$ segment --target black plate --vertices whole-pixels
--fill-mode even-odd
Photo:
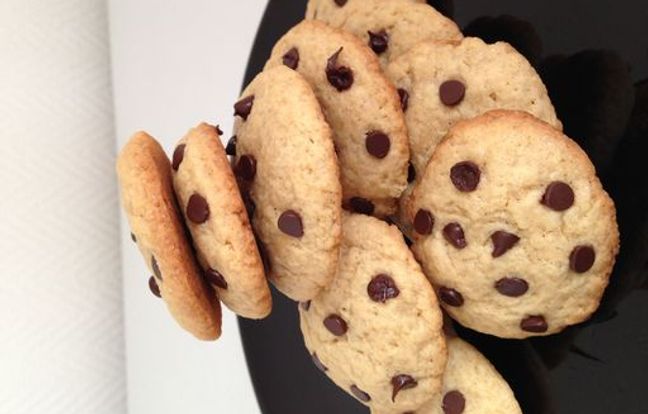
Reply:
[[[542,1],[492,0],[457,2],[454,8],[448,1],[434,2],[454,18],[466,32],[489,41],[507,40],[526,56],[541,72],[567,133],[585,148],[595,162],[607,189],[616,200],[622,236],[621,254],[601,308],[589,322],[551,337],[521,341],[499,339],[461,329],[460,334],[487,355],[510,383],[526,414],[568,413],[573,414],[648,414],[648,199],[648,27],[648,6],[644,0],[548,0]],[[274,292],[275,305],[271,317],[261,322],[240,320],[243,343],[259,403],[264,414],[321,413],[367,413],[364,407],[336,387],[314,367],[301,339],[295,303]],[[303,16],[305,0],[271,0],[267,9],[253,48],[246,75],[246,84],[260,71],[275,41]],[[511,15],[495,19],[484,16]]]

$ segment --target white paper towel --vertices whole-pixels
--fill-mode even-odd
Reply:
[[[223,338],[216,343],[200,343],[177,327],[163,305],[147,292],[145,267],[120,221],[114,169],[115,146],[121,146],[132,131],[144,127],[159,137],[168,150],[186,129],[201,120],[220,122],[224,130],[232,128],[231,104],[236,99],[249,52],[265,3],[260,1],[231,4],[219,1],[197,0],[184,1],[115,0],[110,3],[113,61],[111,65],[105,0],[0,0],[0,265],[0,414],[47,413],[137,414],[192,413],[259,413],[248,375],[234,316],[225,310]],[[118,139],[115,143],[110,68],[114,69]]]
[[[123,413],[126,409],[126,399],[117,198],[113,169],[115,147],[110,79],[106,4],[99,0],[1,0],[0,5],[0,192],[0,414],[45,413]]]

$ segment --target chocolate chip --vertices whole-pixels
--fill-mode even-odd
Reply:
[[[542,333],[548,331],[548,326],[546,321],[544,317],[540,315],[536,315],[534,316],[529,316],[523,319],[520,325],[521,329],[528,332],[537,333]]]
[[[575,196],[573,190],[567,183],[556,181],[548,185],[542,198],[541,203],[553,210],[558,211],[564,211],[568,209],[573,205]]]
[[[237,155],[236,154],[237,136],[234,135],[228,140],[225,151],[227,155],[233,156]]]
[[[374,211],[374,204],[370,201],[364,198],[358,197],[352,197],[349,202],[350,202],[350,206],[354,212],[367,215],[372,215]]]
[[[340,92],[349,89],[352,85],[354,80],[353,71],[349,68],[345,66],[338,66],[337,61],[340,53],[342,52],[343,48],[341,47],[328,59],[326,69],[326,75],[330,84]]]
[[[515,234],[504,231],[495,231],[491,236],[491,240],[493,245],[492,256],[494,259],[503,255],[515,245],[519,242],[520,238]]]
[[[372,278],[367,287],[368,296],[375,302],[385,303],[389,299],[396,298],[400,293],[400,292],[393,278],[385,274],[378,274]]]
[[[393,388],[392,395],[392,402],[395,402],[395,398],[398,393],[402,390],[410,389],[416,387],[418,384],[416,380],[412,376],[404,374],[394,376],[391,380],[391,383]]]
[[[160,280],[163,280],[162,274],[159,268],[159,266],[155,257],[153,255],[151,258],[151,268],[153,272],[155,277]]]
[[[456,164],[451,168],[450,175],[451,180],[457,189],[462,192],[470,192],[475,191],[480,181],[480,177],[481,173],[479,167],[474,163],[470,161],[464,161]]]
[[[302,220],[299,214],[293,210],[288,210],[283,212],[280,216],[278,220],[278,228],[284,233],[293,237],[298,238],[302,237],[304,233],[303,228]]]
[[[467,242],[465,238],[464,232],[460,224],[454,222],[448,224],[444,227],[443,232],[445,239],[451,244],[458,249],[462,249],[467,246]]]
[[[131,232],[130,235],[132,241],[136,243],[137,241],[137,239],[134,233]]]
[[[347,0],[334,0],[335,4],[340,7],[343,7],[347,2]]]
[[[298,48],[294,47],[284,54],[282,58],[283,64],[291,69],[295,70],[298,68],[299,60],[300,58]]]
[[[439,296],[441,300],[445,303],[450,306],[456,307],[460,307],[464,304],[464,300],[462,294],[456,290],[451,288],[441,287],[439,290]]]
[[[574,248],[571,253],[569,259],[570,269],[575,272],[580,273],[584,273],[591,269],[595,261],[596,256],[595,251],[593,247],[588,245],[579,245]]]
[[[183,160],[185,148],[186,148],[186,144],[179,144],[175,149],[172,158],[172,167],[176,172]]]
[[[387,156],[389,152],[390,148],[390,141],[389,137],[385,133],[378,131],[372,131],[367,134],[365,142],[366,148],[369,154],[377,158],[381,159]]]
[[[413,225],[414,229],[418,234],[423,235],[428,235],[432,233],[433,228],[435,220],[432,214],[427,210],[423,209],[419,209],[414,219]]]
[[[440,98],[443,104],[447,106],[454,106],[460,103],[464,99],[465,93],[465,85],[461,81],[455,80],[446,81],[440,86],[439,93]]]
[[[221,129],[219,125],[214,126],[215,130],[219,136],[222,135],[223,135],[223,131]]]
[[[416,177],[416,171],[412,163],[410,162],[408,166],[408,174],[407,179],[408,183],[411,183],[415,181]]]
[[[250,95],[242,99],[235,104],[234,107],[235,112],[234,113],[235,116],[239,116],[245,121],[248,117],[252,109],[254,100],[254,95]]]
[[[376,33],[368,30],[369,38],[369,45],[372,50],[378,55],[382,54],[388,49],[389,37],[386,31],[384,29]]]
[[[153,294],[154,295],[160,299],[161,295],[160,289],[154,277],[152,276],[151,276],[148,281],[149,288],[150,290]]]
[[[312,360],[314,364],[320,371],[324,372],[328,371],[328,368],[323,364],[315,352],[312,355]]]
[[[300,305],[301,307],[304,311],[308,311],[310,309],[311,305],[311,300],[306,300],[308,301],[300,302]]]
[[[449,392],[444,395],[443,400],[442,406],[444,414],[463,414],[465,407],[465,399],[462,393],[456,390],[454,390]]]
[[[409,93],[404,89],[399,87],[398,92],[399,96],[402,110],[405,112],[407,111],[409,102]]]
[[[350,389],[353,395],[361,401],[365,402],[369,402],[371,399],[370,395],[363,391],[355,385],[351,385]]]
[[[342,336],[347,332],[348,328],[347,323],[339,315],[335,314],[331,314],[325,318],[323,322],[325,326],[333,335],[338,336]]]
[[[194,192],[189,199],[186,210],[187,218],[191,221],[196,224],[201,224],[208,220],[210,213],[209,206],[205,198],[198,194]]]
[[[505,296],[514,297],[519,297],[523,295],[528,291],[529,287],[528,283],[523,279],[515,277],[507,277],[499,280],[495,283],[495,287],[497,291],[501,294]]]
[[[222,274],[216,270],[209,267],[204,273],[205,278],[210,284],[225,290],[228,288],[228,284]]]
[[[235,170],[237,176],[242,179],[246,181],[253,181],[256,174],[256,161],[254,157],[250,155],[242,155],[239,160],[236,166]]]

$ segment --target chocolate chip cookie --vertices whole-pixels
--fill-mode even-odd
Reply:
[[[341,28],[352,33],[370,47],[379,58],[383,66],[418,43],[424,40],[461,40],[463,36],[455,23],[428,5],[402,0],[373,0],[351,1],[342,7],[336,7],[324,6],[320,0],[310,0],[307,17],[311,16],[332,26]]]
[[[262,263],[237,183],[222,145],[218,128],[202,123],[188,132],[175,148],[172,163],[174,185],[178,201],[193,239],[199,261],[204,271],[205,279],[217,290],[220,300],[240,316],[257,319],[267,316],[271,310],[272,302]]]
[[[419,409],[413,412],[417,414],[522,414],[522,411],[510,387],[493,366],[479,351],[460,338],[447,338],[448,356],[448,361],[443,379],[443,389],[441,393]]]
[[[580,148],[558,130],[526,113],[513,111],[493,111],[454,126],[435,151],[423,175],[414,188],[408,210],[409,222],[414,230],[414,251],[434,285],[443,306],[452,317],[464,325],[478,331],[506,338],[519,338],[556,333],[589,317],[599,304],[618,252],[619,241],[614,204],[603,188],[590,161]]]
[[[398,93],[383,74],[375,53],[358,39],[349,33],[330,27],[320,21],[308,20],[297,25],[281,38],[274,48],[266,67],[286,66],[303,75],[313,88],[334,134],[335,144],[341,169],[341,175],[345,207],[356,212],[386,216],[396,211],[396,201],[406,186],[409,151],[405,124]]]
[[[130,225],[132,238],[137,244],[153,276],[149,280],[149,285],[153,293],[163,298],[171,314],[181,326],[199,339],[212,340],[220,337],[221,327],[221,317],[220,302],[204,281],[185,232],[172,187],[171,165],[163,150],[155,140],[144,132],[139,132],[134,135],[122,150],[117,159],[117,172],[121,193],[122,203]]]
[[[352,7],[358,4],[363,4],[364,0],[309,0],[306,11],[305,19],[318,19],[324,16],[326,17],[331,16],[338,18],[337,16],[344,15],[348,7]],[[402,0],[400,1],[415,3],[425,3],[425,0]]]
[[[339,252],[341,228],[342,194],[331,130],[326,122],[317,100],[308,83],[299,73],[283,66],[266,69],[252,81],[234,107],[236,116],[235,128],[236,142],[235,172],[247,203],[252,223],[260,242],[260,246],[266,253],[269,277],[279,290],[294,300],[307,300],[313,298],[324,286],[328,285],[336,270]]]
[[[436,146],[457,121],[470,118],[492,109],[505,109],[526,111],[557,128],[562,128],[542,81],[528,61],[507,43],[500,42],[490,45],[477,38],[467,38],[459,42],[422,42],[393,61],[385,70],[388,76],[400,90],[408,95],[408,103],[405,114],[409,135],[412,163],[416,174],[422,173]]]
[[[300,306],[301,327],[307,347],[315,364],[341,388],[372,409],[381,408],[400,413],[416,409],[441,390],[442,378],[447,356],[442,328],[442,317],[434,292],[409,250],[397,228],[372,217],[348,214],[344,216],[342,246],[338,272],[332,283],[316,298]]]

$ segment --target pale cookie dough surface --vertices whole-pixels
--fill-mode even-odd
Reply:
[[[419,407],[441,390],[441,380],[446,362],[446,348],[442,330],[442,316],[433,290],[404,242],[401,234],[396,227],[374,218],[362,215],[344,215],[343,236],[339,270],[331,285],[313,300],[300,306],[301,327],[307,348],[316,364],[340,387],[371,408],[383,407],[392,411],[402,413]]]
[[[559,131],[523,112],[494,111],[457,124],[437,148],[423,176],[415,186],[408,214],[415,239],[413,248],[427,275],[433,283],[447,312],[463,325],[478,331],[506,338],[520,338],[557,333],[566,327],[586,320],[597,307],[608,281],[618,250],[619,241],[614,204],[602,187],[588,158],[578,146]]]
[[[338,27],[350,32],[359,38],[377,54],[383,67],[391,61],[423,40],[461,40],[463,36],[455,23],[428,5],[405,0],[372,0],[350,1],[343,7],[328,7],[323,5],[321,1],[310,0],[311,15],[316,19],[324,22],[334,27]]]
[[[189,131],[175,148],[172,166],[174,173],[174,185],[180,207],[184,214],[186,224],[191,233],[200,263],[205,272],[205,279],[215,287],[219,297],[223,303],[240,316],[258,319],[266,316],[270,313],[272,302],[262,263],[242,199],[235,178],[215,127],[204,123]]]
[[[161,146],[151,137],[142,131],[132,137],[118,156],[117,169],[123,207],[126,213],[133,236],[154,278],[153,286],[158,287],[162,297],[172,315],[181,326],[199,339],[212,340],[220,337],[221,327],[221,316],[220,303],[212,290],[204,282],[189,242],[186,237],[180,213],[177,208],[172,185],[171,166]]]
[[[307,79],[315,92],[333,132],[340,165],[345,204],[355,211],[384,216],[396,211],[396,201],[406,186],[409,151],[405,123],[398,93],[382,72],[377,58],[372,50],[351,34],[328,26],[321,22],[308,20],[292,28],[275,46],[266,68],[287,65],[295,69]]]
[[[508,44],[503,42],[488,45],[478,38],[465,38],[459,42],[438,42],[428,41],[421,43],[396,59],[386,68],[386,74],[398,88],[407,91],[409,100],[405,116],[409,135],[412,162],[417,174],[422,173],[436,146],[455,123],[463,119],[468,119],[493,109],[506,109],[526,111],[560,129],[561,124],[557,117],[542,80],[524,57]],[[447,81],[458,81],[464,88],[463,99],[460,88],[451,86]]]
[[[331,281],[337,266],[341,233],[341,189],[331,130],[326,122],[316,98],[307,82],[296,72],[282,66],[266,70],[257,76],[243,92],[241,100],[254,96],[248,115],[236,116],[235,133],[237,137],[235,171],[244,192],[248,191],[253,205],[252,224],[266,251],[269,263],[269,277],[279,290],[294,300],[309,300]],[[250,161],[254,166],[251,172]]]
[[[476,348],[459,338],[447,338],[448,361],[443,380],[443,392],[411,414],[522,414],[522,411],[509,385],[490,362]]]
[[[362,4],[365,0],[309,0],[307,5],[305,17],[307,19],[319,19],[323,16],[327,18],[330,16],[336,17],[344,14],[347,7],[354,7],[358,4]],[[404,2],[425,4],[426,0],[400,0]]]

